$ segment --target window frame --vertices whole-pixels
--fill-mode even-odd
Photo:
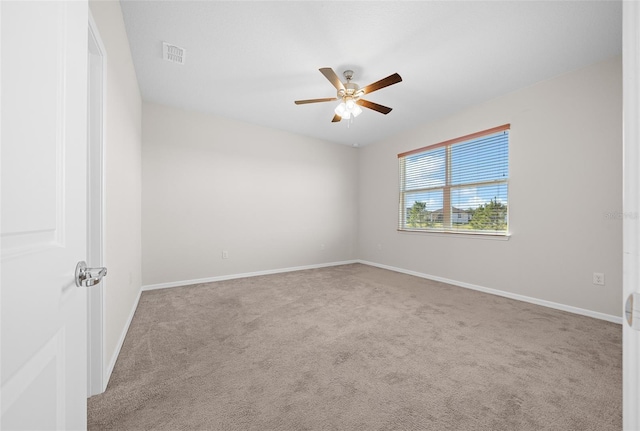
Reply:
[[[509,227],[509,174],[505,179],[482,181],[452,185],[451,152],[452,146],[505,131],[510,132],[511,124],[506,124],[427,146],[397,154],[399,165],[399,216],[397,228],[398,232],[464,235],[475,236],[510,237]],[[502,231],[488,230],[466,230],[453,228],[453,212],[451,202],[452,190],[478,186],[495,185],[498,184],[506,184],[507,192],[506,229]],[[406,190],[406,159],[410,156],[429,152],[445,146],[445,184],[441,186],[435,186]],[[407,226],[407,211],[405,197],[407,193],[428,192],[442,189],[442,210],[443,224],[442,228],[414,228]],[[507,143],[507,151],[510,151],[510,134]]]

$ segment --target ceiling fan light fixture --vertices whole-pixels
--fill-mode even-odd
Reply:
[[[348,97],[345,102],[346,108],[347,110],[351,112],[354,108],[356,105],[354,100],[352,99],[354,98]]]
[[[363,112],[360,106],[356,104],[354,98],[350,97],[345,97],[341,103],[336,107],[334,112],[338,115],[343,119],[350,119],[353,115],[353,119],[358,116]]]

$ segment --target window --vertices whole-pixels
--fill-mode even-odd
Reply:
[[[419,231],[477,234],[507,235],[508,229],[508,169],[509,133],[509,124],[407,152],[398,155],[400,176],[399,229],[403,231]]]

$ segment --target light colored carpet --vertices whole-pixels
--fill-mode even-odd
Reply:
[[[358,264],[144,292],[106,392],[89,400],[89,428],[127,430],[444,430],[621,430],[621,329],[619,325]]]

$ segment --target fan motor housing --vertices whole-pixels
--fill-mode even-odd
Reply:
[[[349,82],[343,84],[345,89],[343,90],[341,89],[337,91],[338,98],[344,98],[345,96],[349,96],[355,98],[357,98],[361,96],[360,87],[355,83],[350,82],[348,81]]]

